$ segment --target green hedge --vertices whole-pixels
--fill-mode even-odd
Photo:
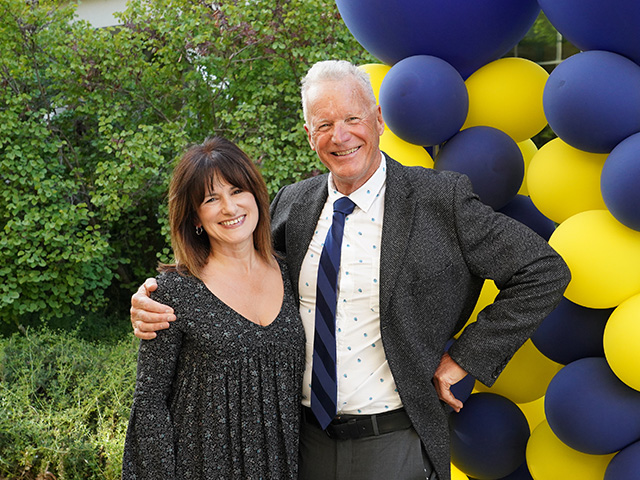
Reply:
[[[0,0],[0,271],[0,323],[28,324],[27,319],[71,318],[88,312],[127,311],[130,295],[145,277],[153,274],[158,260],[168,261],[165,195],[173,163],[188,143],[202,142],[206,136],[222,135],[238,142],[260,166],[272,194],[286,183],[314,174],[320,167],[302,127],[298,82],[311,64],[320,59],[343,58],[362,63],[372,60],[353,38],[340,18],[334,0],[267,0],[206,2],[194,0],[131,0],[118,28],[96,29],[74,18],[74,3],[63,0]]]
[[[121,335],[122,340],[97,343],[85,340],[73,333],[43,330],[36,332],[31,331],[0,340],[0,479],[115,480],[120,478],[123,446],[135,383],[136,357],[138,342],[131,334]]]

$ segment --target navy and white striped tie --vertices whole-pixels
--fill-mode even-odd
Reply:
[[[336,338],[336,321],[337,287],[344,227],[345,217],[354,211],[355,204],[347,197],[342,197],[334,202],[333,222],[328,232],[320,258],[317,281],[315,326],[311,392],[311,408],[324,430],[336,415],[337,409]]]

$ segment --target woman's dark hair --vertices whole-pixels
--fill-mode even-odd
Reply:
[[[269,198],[265,182],[256,167],[246,154],[232,142],[220,137],[212,137],[201,144],[192,146],[186,150],[173,172],[169,190],[169,215],[171,234],[171,241],[176,263],[172,265],[160,265],[159,270],[173,269],[199,277],[201,270],[205,265],[211,252],[211,246],[207,234],[196,235],[195,226],[198,221],[197,211],[204,199],[206,193],[216,181],[223,180],[236,187],[253,194],[258,208],[259,216],[258,222],[253,234],[254,246],[260,256],[269,263],[274,254],[271,238],[270,225]]]

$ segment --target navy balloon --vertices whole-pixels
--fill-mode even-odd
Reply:
[[[628,446],[615,455],[615,456],[610,462],[605,472],[604,480],[640,480],[640,441]]]
[[[546,240],[548,240],[555,229],[555,223],[540,212],[528,196],[518,194],[506,205],[498,211],[524,224],[533,230]]]
[[[557,307],[545,318],[531,338],[534,344],[543,355],[556,362],[565,365],[582,358],[593,357],[604,357],[603,336],[607,321],[614,309],[592,309],[574,303],[563,297]]]
[[[550,127],[563,141],[577,149],[594,153],[608,153],[625,138],[640,131],[640,66],[623,56],[605,51],[587,51],[572,56],[560,63],[552,72],[546,82],[543,94],[543,103],[544,111]]]
[[[525,460],[525,451],[530,432],[526,418],[517,405],[506,398],[492,393],[478,393],[471,395],[460,412],[450,415],[449,420],[451,439],[451,457],[453,464],[468,475],[481,480],[501,478],[514,472]]]
[[[614,52],[628,57],[637,63],[640,63],[640,41],[638,37],[638,25],[640,25],[640,2],[636,0],[617,0],[613,1],[591,0],[538,0],[546,16],[556,29],[571,43],[581,50],[604,50]]]
[[[521,465],[518,469],[509,475],[508,475],[498,480],[533,480],[526,461],[521,464]]]
[[[621,223],[632,229],[640,231],[640,133],[636,133],[624,140],[614,148],[605,161],[601,176],[601,191],[605,204],[612,215]]]
[[[524,177],[524,163],[522,154],[516,143],[505,133],[492,127],[477,126],[463,130],[450,139],[440,150],[434,161],[434,168],[441,171],[446,170],[454,171],[466,174],[470,178],[474,191],[482,201],[497,210],[501,209],[517,195]]]
[[[380,87],[379,100],[384,120],[393,133],[402,139],[413,144],[427,146],[437,145],[449,139],[459,131],[467,117],[469,102],[467,90],[464,81],[460,75],[450,64],[439,58],[426,55],[418,55],[401,60],[390,69],[385,76]]]
[[[616,377],[608,365],[606,359],[592,357],[578,360],[566,366],[556,374],[549,384],[545,396],[545,412],[548,423],[555,435],[564,443],[575,450],[588,454],[599,455],[614,453],[640,439],[640,392],[629,387]]]
[[[521,466],[512,473],[506,476],[495,480],[533,480],[527,465],[526,461],[521,464]],[[469,477],[469,480],[479,480],[472,477]]]
[[[405,58],[416,55],[432,55],[447,61],[465,78],[482,66],[501,57],[522,39],[537,18],[540,8],[536,0],[494,0],[487,2],[472,0],[335,0],[344,22],[357,41],[371,54],[387,65],[392,65]]]

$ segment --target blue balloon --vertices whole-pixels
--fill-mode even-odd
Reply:
[[[538,0],[543,11],[549,20],[560,33],[570,42],[581,50],[605,50],[629,57],[633,61],[640,64],[640,42],[638,38],[638,25],[640,25],[640,3],[636,0],[617,0],[610,2],[599,0]]]
[[[357,41],[371,54],[387,65],[392,65],[405,58],[416,55],[432,55],[447,61],[465,78],[482,66],[501,57],[522,39],[537,18],[540,8],[536,0],[493,0],[489,3],[470,0],[394,0],[335,0],[344,22]]]
[[[555,435],[564,443],[574,449],[587,454],[598,455],[614,453],[640,439],[640,392],[629,387],[616,377],[608,365],[606,359],[592,357],[578,360],[567,365],[554,376],[547,389],[545,396],[545,412],[548,423]]]
[[[379,100],[384,120],[394,134],[409,143],[426,146],[437,145],[449,139],[459,131],[467,117],[469,102],[467,90],[463,79],[453,67],[440,58],[424,55],[418,55],[401,60],[390,69],[385,76],[380,87]]]
[[[521,464],[521,466],[512,473],[506,476],[495,480],[533,480],[527,465],[526,461]],[[472,477],[469,477],[469,480],[479,480]]]
[[[500,480],[533,480],[527,464],[525,460],[518,469],[511,474],[501,478]]]
[[[552,72],[546,82],[543,94],[543,103],[544,111],[550,127],[566,143],[580,150],[596,153],[608,153],[619,143],[629,136],[640,131],[640,66],[623,56],[605,51],[587,51],[572,56],[560,63]]]
[[[615,455],[615,456],[610,462],[605,472],[604,480],[640,480],[640,441],[628,446]]]
[[[555,229],[555,223],[540,212],[528,196],[518,194],[507,204],[498,211],[526,225],[546,240],[548,240]]]
[[[514,472],[525,460],[526,445],[530,435],[529,427],[525,416],[516,404],[504,397],[491,393],[477,393],[470,396],[461,411],[450,415],[449,420],[451,439],[451,457],[453,464],[468,475],[481,480],[501,478]]]
[[[482,126],[476,126],[461,131],[444,144],[434,160],[434,168],[441,171],[446,170],[454,171],[466,174],[471,181],[474,191],[482,201],[497,210],[501,209],[517,195],[524,177],[524,163],[522,154],[516,143],[505,133],[492,127]]]
[[[601,191],[605,204],[612,215],[621,223],[632,229],[640,231],[640,133],[636,133],[624,140],[616,146],[606,159],[601,176]]]
[[[557,307],[545,318],[531,338],[534,344],[543,355],[556,362],[565,365],[580,359],[590,357],[604,357],[603,337],[606,323],[614,309],[594,309],[581,306],[563,298]]]

